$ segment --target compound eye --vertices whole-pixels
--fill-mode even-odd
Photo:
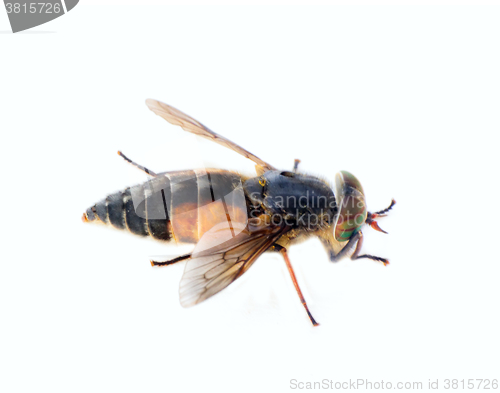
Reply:
[[[339,211],[335,223],[334,232],[336,240],[340,242],[348,241],[351,236],[359,230],[366,220],[367,212],[365,198],[363,189],[358,179],[353,175],[346,171],[341,171],[336,176],[335,182],[336,186],[336,200]]]

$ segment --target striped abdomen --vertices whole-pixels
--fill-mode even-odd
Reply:
[[[105,223],[119,229],[127,229],[136,235],[149,236],[159,240],[169,240],[173,238],[179,242],[193,243],[198,241],[204,233],[217,224],[227,225],[231,228],[238,223],[246,224],[247,216],[247,208],[242,186],[242,177],[234,172],[219,170],[190,170],[160,174],[144,183],[110,195],[87,210],[84,214],[83,221],[92,221]]]

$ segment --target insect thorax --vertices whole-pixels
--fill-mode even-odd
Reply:
[[[337,213],[337,207],[333,190],[323,181],[315,177],[289,172],[269,171],[260,176],[247,180],[243,186],[245,192],[251,203],[271,217],[273,224],[280,224],[284,221],[286,225],[300,227],[308,231],[314,231],[332,224]]]

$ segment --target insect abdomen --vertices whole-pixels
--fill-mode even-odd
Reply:
[[[174,237],[177,242],[195,243],[208,230],[216,224],[228,221],[241,222],[246,220],[246,204],[244,199],[238,203],[234,204],[234,190],[240,190],[243,196],[240,176],[234,172],[216,170],[208,171],[195,171],[191,170],[161,174],[144,183],[110,195],[90,208],[84,213],[83,220],[108,224],[118,229],[126,229],[135,234],[143,236],[151,236],[156,239],[167,241]]]
[[[151,220],[148,222],[144,206],[139,205],[137,209],[134,208],[134,203],[131,195],[131,188],[128,188],[123,191],[112,194],[97,203],[86,211],[83,217],[84,221],[101,222],[112,226],[118,229],[127,229],[134,234],[142,236],[152,236],[164,240],[169,240],[170,236],[168,229],[169,219],[157,220]],[[132,188],[139,188],[142,186],[137,186]],[[156,222],[161,220],[161,223]]]

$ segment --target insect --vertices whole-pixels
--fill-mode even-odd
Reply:
[[[180,284],[180,302],[185,308],[199,303],[219,292],[247,271],[260,255],[267,251],[279,252],[283,257],[297,293],[313,326],[318,325],[310,312],[297,281],[287,250],[294,243],[309,236],[320,238],[332,262],[349,255],[351,259],[368,258],[388,265],[387,259],[371,255],[360,255],[363,239],[362,226],[367,224],[376,230],[386,233],[378,226],[376,219],[385,215],[396,204],[393,199],[388,208],[374,213],[368,212],[363,189],[357,178],[347,171],[338,172],[335,179],[335,193],[330,185],[320,178],[300,173],[298,167],[300,161],[296,160],[292,171],[279,170],[241,147],[209,129],[191,117],[174,108],[159,101],[148,99],[146,103],[149,109],[172,124],[181,126],[184,130],[222,145],[255,162],[256,176],[248,177],[232,171],[216,169],[202,169],[156,173],[136,163],[118,151],[125,160],[150,176],[149,181],[110,195],[86,210],[82,218],[84,222],[99,222],[143,236],[150,236],[157,240],[196,244],[192,252],[167,261],[150,261],[153,266],[164,266],[188,260]]]

